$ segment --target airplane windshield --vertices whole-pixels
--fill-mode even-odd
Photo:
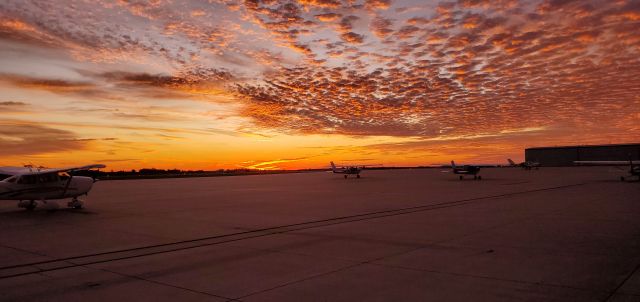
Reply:
[[[22,175],[18,181],[19,184],[35,184],[37,179],[37,175]]]
[[[41,183],[45,183],[56,182],[58,181],[58,177],[57,173],[49,173],[45,174],[42,174],[38,175],[38,182]]]
[[[47,173],[45,174],[23,175],[18,179],[17,183],[20,184],[27,184],[46,183],[50,183],[59,181],[59,178],[57,173]]]

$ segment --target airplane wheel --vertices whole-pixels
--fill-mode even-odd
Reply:
[[[73,201],[68,202],[67,206],[74,209],[82,209],[83,207],[83,203],[82,201],[77,199],[78,198],[75,198],[71,200]]]
[[[344,175],[344,177],[346,180],[348,176],[346,175]]]
[[[31,211],[35,209],[37,205],[37,203],[36,202],[32,200],[25,208],[26,210]]]
[[[620,179],[621,181],[625,181],[625,177],[623,176],[621,176]]]
[[[358,173],[357,178],[360,178],[360,175]]]
[[[481,176],[478,176],[478,180],[481,180],[482,179]]]
[[[474,176],[474,180],[477,180],[478,178],[475,174]]]
[[[460,175],[460,180],[462,180],[462,175]]]

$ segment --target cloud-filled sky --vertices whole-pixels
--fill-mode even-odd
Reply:
[[[262,169],[324,167],[330,159],[347,164],[422,165],[444,163],[452,159],[475,162],[503,162],[508,157],[523,159],[523,148],[532,146],[638,142],[640,130],[640,1],[504,0],[410,1],[376,0],[274,0],[31,1],[3,0],[0,7],[0,166],[30,163],[55,166],[101,161],[113,169],[165,168],[208,169],[249,167]]]

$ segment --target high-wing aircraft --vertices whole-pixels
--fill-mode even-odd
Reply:
[[[640,181],[640,160],[631,160],[627,161],[574,161],[574,164],[581,165],[597,165],[616,166],[620,166],[629,165],[629,169],[628,172],[630,177],[636,176]],[[621,182],[626,180],[625,176],[620,176]]]
[[[452,170],[454,174],[460,174],[459,178],[461,181],[464,177],[464,175],[473,175],[474,180],[480,180],[482,179],[480,175],[476,175],[480,172],[480,166],[471,165],[457,166],[453,160],[452,159],[451,164]]]
[[[540,162],[526,161],[519,163],[515,163],[512,159],[508,159],[510,166],[515,167],[521,167],[526,170],[531,170],[532,168],[539,169],[540,165]]]
[[[348,175],[353,175],[355,174],[357,178],[360,178],[360,173],[364,168],[364,166],[349,166],[345,167],[337,168],[333,161],[330,162],[332,169],[333,173],[340,174],[344,174],[344,179],[348,178]]]
[[[49,169],[26,167],[0,167],[0,174],[5,178],[0,181],[0,200],[18,200],[18,207],[33,210],[37,205],[37,200],[46,205],[48,200],[72,198],[68,205],[69,207],[79,209],[83,207],[83,203],[77,196],[86,195],[90,191],[95,181],[92,177],[74,176],[70,174],[74,171],[86,170],[100,168],[104,168],[106,165],[98,164],[82,166],[53,169]]]

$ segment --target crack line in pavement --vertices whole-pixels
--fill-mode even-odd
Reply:
[[[154,280],[148,279],[138,276],[126,274],[111,270],[103,268],[96,268],[88,266],[82,266],[88,269],[91,269],[103,271],[130,278],[160,285],[183,290],[195,293],[223,299],[232,300],[232,298],[225,297],[207,292],[196,290],[180,286],[162,282]]]
[[[631,273],[627,275],[624,279],[610,294],[607,298],[602,301],[608,301],[612,298],[614,297],[614,296],[618,291],[635,273],[639,271],[640,267],[640,264],[638,264],[631,272]]]

